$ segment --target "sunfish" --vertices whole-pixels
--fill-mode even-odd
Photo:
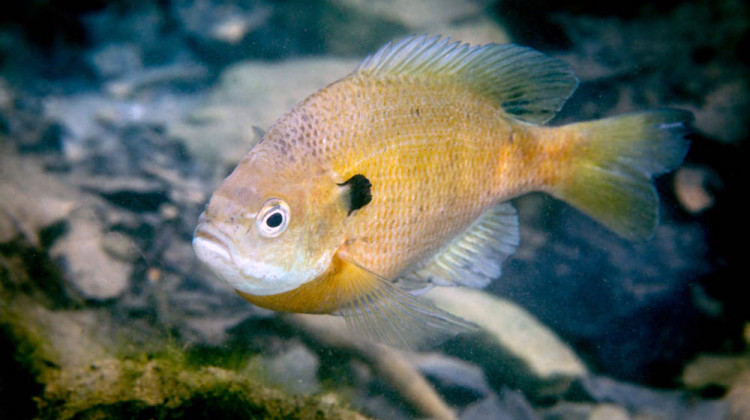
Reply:
[[[650,238],[658,222],[658,197],[651,178],[680,166],[690,144],[685,138],[692,115],[684,110],[656,110],[555,127],[545,126],[576,88],[579,81],[566,63],[528,48],[510,44],[471,46],[442,37],[413,36],[386,45],[363,61],[351,74],[309,96],[275,122],[213,194],[196,227],[193,244],[197,257],[253,304],[277,311],[343,315],[351,327],[374,340],[411,347],[440,331],[451,332],[472,328],[468,323],[421,300],[417,293],[435,286],[462,286],[482,288],[501,275],[501,265],[520,244],[517,213],[508,200],[538,190],[565,201],[627,239]]]

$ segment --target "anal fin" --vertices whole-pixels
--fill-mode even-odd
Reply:
[[[340,290],[342,304],[337,313],[344,316],[349,327],[356,333],[370,340],[384,343],[396,347],[414,349],[426,344],[433,344],[462,332],[474,331],[476,327],[469,322],[443,311],[399,288],[386,279],[341,256],[337,256],[340,260]]]

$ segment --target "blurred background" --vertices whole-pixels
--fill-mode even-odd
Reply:
[[[37,0],[6,7],[0,17],[0,418],[339,418],[584,419],[750,419],[750,314],[744,265],[748,221],[739,194],[744,188],[750,108],[750,6],[743,0],[593,2],[521,0],[257,0],[65,1]],[[463,305],[483,307],[482,332],[428,349],[406,352],[357,342],[333,319],[275,314],[244,302],[196,261],[190,243],[197,218],[210,194],[247,151],[259,132],[306,96],[352,71],[361,59],[392,39],[423,32],[473,43],[515,42],[567,61],[582,83],[551,125],[661,107],[687,108],[695,117],[692,146],[682,168],[655,181],[662,197],[661,225],[651,241],[634,243],[621,239],[568,206],[538,193],[514,200],[521,218],[521,247],[505,265],[503,275],[482,293],[459,295]]]

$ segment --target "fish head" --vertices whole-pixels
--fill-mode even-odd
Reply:
[[[344,241],[343,222],[347,217],[346,209],[340,198],[340,188],[332,178],[322,173],[316,174],[308,168],[296,168],[292,165],[280,165],[272,159],[264,159],[262,155],[250,153],[221,184],[214,193],[200,219],[194,235],[193,246],[198,258],[237,290],[250,295],[273,295],[292,290],[321,276],[330,265],[334,254]]]

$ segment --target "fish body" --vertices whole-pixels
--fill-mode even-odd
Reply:
[[[407,345],[439,329],[451,331],[469,328],[463,321],[421,302],[412,292],[438,285],[483,287],[501,274],[501,263],[514,252],[519,240],[517,215],[507,200],[532,191],[543,191],[571,203],[626,238],[648,238],[657,224],[658,200],[650,177],[679,166],[688,148],[685,124],[691,117],[687,112],[674,110],[653,111],[557,127],[545,126],[577,86],[577,78],[565,63],[521,46],[491,44],[473,47],[443,38],[412,37],[387,45],[364,61],[353,73],[306,98],[276,122],[216,190],[200,220],[193,242],[197,255],[250,302],[277,311],[344,314],[351,325],[377,340]]]

